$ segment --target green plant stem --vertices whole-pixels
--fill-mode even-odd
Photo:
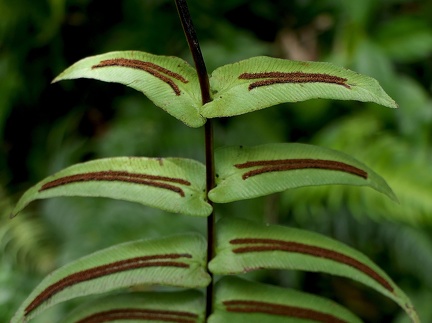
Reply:
[[[203,105],[211,101],[211,97],[208,73],[194,27],[192,21],[186,0],[175,0],[177,8],[182,25],[195,65],[197,72],[200,85],[202,101]],[[215,185],[214,155],[213,132],[212,122],[209,118],[205,125],[205,146],[206,168],[206,192],[208,193]],[[215,216],[214,211],[209,216],[207,222],[207,239],[208,243],[207,250],[207,258],[209,262],[214,256],[215,224]],[[213,293],[213,279],[207,288],[206,295],[206,318],[212,313]],[[209,199],[208,201],[212,206],[212,203]],[[210,272],[209,273],[212,278],[213,278]]]

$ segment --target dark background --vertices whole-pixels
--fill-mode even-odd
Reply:
[[[216,120],[215,135],[216,146],[240,144],[251,145],[274,142],[300,142],[316,144],[344,151],[364,162],[385,178],[398,196],[400,205],[369,189],[342,187],[304,188],[253,200],[217,206],[217,213],[294,226],[320,232],[340,240],[360,250],[382,267],[412,298],[424,321],[432,321],[432,168],[432,5],[431,1],[381,0],[348,1],[344,0],[278,0],[199,0],[189,4],[209,72],[219,66],[253,56],[264,55],[299,60],[330,61],[378,79],[383,88],[401,107],[397,110],[386,109],[375,104],[325,100],[315,100],[294,104],[286,104],[241,116]],[[51,80],[69,65],[84,57],[116,50],[139,50],[158,54],[179,56],[191,62],[173,1],[157,0],[92,1],[86,0],[0,0],[0,183],[0,321],[7,321],[18,306],[44,275],[60,265],[101,248],[125,241],[186,231],[204,231],[205,220],[169,214],[130,203],[101,199],[61,198],[33,203],[14,220],[8,218],[11,208],[25,189],[54,172],[75,163],[91,159],[114,156],[181,156],[203,160],[203,129],[190,129],[155,107],[140,93],[120,85],[87,80],[68,81],[50,85]],[[343,279],[323,275],[292,272],[265,272],[256,276],[266,282],[301,289],[331,298],[350,308],[367,322],[406,322],[395,304],[365,287]],[[71,302],[48,311],[41,322],[54,321],[77,303]]]

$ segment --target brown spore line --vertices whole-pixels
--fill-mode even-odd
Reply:
[[[228,312],[251,313],[260,313],[280,316],[300,318],[300,319],[311,320],[318,322],[329,323],[347,323],[347,322],[331,314],[321,312],[311,309],[294,306],[277,304],[266,302],[247,300],[231,300],[223,302]]]
[[[232,251],[237,254],[258,252],[275,251],[291,252],[314,256],[331,260],[347,265],[360,271],[374,280],[387,290],[393,293],[395,288],[383,277],[373,269],[367,265],[347,255],[330,249],[296,242],[275,239],[257,238],[239,238],[230,240],[230,244],[235,245],[242,245],[244,246],[234,248]]]
[[[189,81],[179,74],[175,72],[169,70],[163,67],[153,63],[134,59],[118,58],[113,59],[103,60],[100,63],[92,66],[92,69],[114,66],[118,66],[141,70],[151,74],[169,85],[173,90],[178,97],[181,93],[180,89],[171,78],[175,79],[183,83],[188,83]]]
[[[160,255],[156,255],[137,257],[121,260],[103,265],[98,266],[77,272],[63,278],[52,284],[46,288],[38,295],[34,299],[25,309],[25,315],[27,315],[51,297],[68,287],[105,276],[127,271],[136,269],[154,267],[166,267],[189,268],[190,265],[180,260],[184,258],[192,259],[192,255],[188,254],[162,254]]]
[[[368,176],[368,173],[360,168],[338,161],[317,159],[283,159],[279,160],[265,160],[251,161],[233,165],[239,169],[255,168],[243,174],[242,177],[244,180],[250,177],[266,173],[282,171],[305,169],[318,169],[340,171],[361,177],[367,180]]]
[[[193,313],[180,311],[160,310],[145,309],[129,308],[123,308],[121,309],[115,309],[101,312],[93,314],[78,321],[77,323],[97,323],[113,321],[118,320],[142,320],[159,321],[179,323],[194,323],[199,316]]]
[[[297,83],[323,83],[340,85],[348,89],[351,89],[351,86],[347,84],[348,79],[324,73],[316,73],[294,72],[262,72],[258,73],[243,73],[237,78],[241,79],[252,80],[258,80],[250,84],[248,88],[250,92],[250,90],[260,87],[274,85],[274,84]]]
[[[179,194],[182,197],[186,196],[185,195],[184,191],[179,187],[172,184],[179,184],[187,186],[191,186],[191,183],[185,179],[138,173],[132,173],[124,171],[114,171],[103,171],[83,173],[66,176],[50,181],[42,185],[38,192],[73,183],[95,181],[117,181],[150,186],[169,190]]]

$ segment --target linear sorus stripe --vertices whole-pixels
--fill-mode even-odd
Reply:
[[[158,310],[143,309],[127,308],[117,309],[96,313],[80,320],[76,323],[99,323],[112,321],[117,320],[143,320],[162,321],[180,323],[194,323],[198,317],[198,315],[193,313],[180,311]]]
[[[285,159],[281,160],[267,160],[251,161],[244,163],[233,165],[237,168],[242,169],[263,166],[262,168],[255,169],[245,173],[241,176],[244,180],[250,177],[265,173],[279,171],[284,171],[300,169],[322,169],[340,171],[352,174],[367,179],[368,175],[364,170],[348,164],[341,162],[329,160],[313,159]]]
[[[132,173],[125,171],[116,171],[110,170],[108,171],[104,171],[92,172],[67,176],[72,178],[76,176],[79,177],[81,176],[92,177],[114,176],[129,177],[159,181],[163,181],[167,182],[176,183],[188,186],[192,185],[190,182],[184,179],[155,175],[146,174],[138,173]]]
[[[239,79],[246,79],[250,80],[257,79],[263,79],[250,84],[249,86],[249,90],[259,87],[263,86],[267,86],[275,84],[292,83],[324,83],[341,85],[349,89],[352,87],[346,83],[348,79],[340,77],[323,73],[315,73],[293,72],[264,72],[262,73],[244,73],[239,76]]]
[[[128,67],[128,65],[135,65],[140,66],[149,67],[174,78],[184,83],[188,83],[189,81],[179,74],[165,68],[154,63],[143,61],[133,59],[118,58],[114,59],[103,60],[98,64],[93,66],[92,68],[96,68],[108,66],[121,66]]]
[[[181,93],[179,87],[168,77],[166,75],[170,76],[184,83],[188,83],[188,81],[179,74],[171,71],[153,63],[133,59],[118,58],[114,59],[103,60],[98,64],[92,66],[92,69],[99,68],[114,66],[118,66],[125,67],[142,70],[149,73],[154,76],[158,78],[169,85],[173,90],[178,97]]]
[[[233,253],[246,253],[272,251],[281,251],[305,254],[335,261],[349,266],[362,272],[373,279],[386,289],[393,293],[394,289],[388,281],[373,269],[367,265],[349,256],[339,252],[321,247],[313,246],[301,243],[274,239],[250,238],[243,238],[241,239],[234,239],[230,241],[230,244],[237,245],[242,244],[247,246],[245,246],[233,249]]]
[[[66,288],[73,285],[84,282],[101,277],[130,270],[149,267],[168,267],[189,268],[189,264],[174,260],[182,258],[192,258],[191,254],[166,254],[164,255],[157,255],[138,257],[122,260],[107,264],[98,266],[74,273],[61,279],[55,283],[49,286],[38,295],[25,309],[25,315],[27,315],[45,301],[54,295]]]
[[[242,300],[223,301],[224,306],[225,304],[227,312],[254,313],[262,313],[283,316],[292,317],[326,323],[345,323],[347,322],[333,315],[306,308],[271,303],[258,301]]]
[[[119,181],[131,183],[147,185],[155,187],[167,189],[175,192],[179,194],[183,197],[185,196],[184,191],[180,188],[176,186],[165,183],[159,183],[165,181],[189,186],[192,184],[188,181],[183,179],[152,175],[132,173],[121,171],[101,171],[99,172],[91,172],[80,174],[71,175],[59,178],[44,184],[38,191],[42,191],[64,185],[78,182],[95,181]]]
[[[244,73],[239,76],[239,79],[252,79],[275,78],[279,78],[302,77],[308,78],[313,77],[318,77],[323,79],[343,81],[346,82],[348,79],[324,73],[316,73],[294,72],[260,72],[258,73]]]
[[[147,66],[165,74],[174,78],[180,81],[185,84],[189,82],[187,79],[186,79],[181,75],[156,64],[149,62],[143,62],[139,61],[143,66]]]

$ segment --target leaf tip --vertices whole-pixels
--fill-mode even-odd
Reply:
[[[386,107],[394,109],[398,109],[399,107],[399,106],[393,98],[389,96],[385,91],[384,93],[384,97],[382,101],[380,102],[376,102]]]
[[[391,104],[387,105],[391,108],[396,109],[400,108],[399,107],[399,105],[393,100],[391,100]]]
[[[398,198],[394,192],[392,192],[392,194],[390,196],[391,200],[394,202],[398,204],[400,204],[400,202]]]
[[[375,188],[374,186],[374,190],[375,189],[379,192],[384,194],[386,196],[393,202],[397,204],[401,204],[400,203],[399,199],[395,193],[390,187],[391,186],[386,185],[385,189],[384,190]]]
[[[62,73],[58,75],[51,81],[50,85],[51,84],[53,84],[58,82],[64,79],[62,76],[64,74]]]
[[[396,194],[390,186],[386,185],[387,187],[388,188],[384,191],[380,191],[383,193],[394,202],[398,204],[400,204],[399,198],[398,198]]]
[[[10,213],[9,215],[9,219],[13,219],[14,218],[22,211],[22,208],[18,207],[18,204]]]

